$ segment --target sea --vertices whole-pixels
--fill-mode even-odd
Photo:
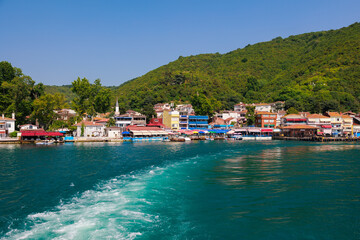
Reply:
[[[73,143],[58,145],[0,145],[0,239],[270,239],[360,239],[360,143],[324,143],[285,141],[248,142],[244,141],[194,141],[190,142],[106,143]]]

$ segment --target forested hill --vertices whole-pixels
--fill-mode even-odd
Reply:
[[[347,27],[336,30],[324,31],[291,36],[285,39],[278,37],[270,41],[247,46],[225,54],[204,54],[186,57],[180,57],[175,61],[154,70],[140,77],[122,84],[114,93],[118,97],[122,108],[141,109],[160,102],[191,100],[196,95],[205,96],[215,109],[232,109],[233,105],[241,101],[246,102],[271,102],[280,100],[287,101],[287,108],[294,107],[299,111],[322,112],[329,110],[343,111],[348,110],[359,111],[360,91],[360,23],[355,23]]]

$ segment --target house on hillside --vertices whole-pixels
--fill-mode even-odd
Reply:
[[[76,116],[76,111],[75,111],[71,109],[62,109],[60,110],[54,110],[54,112],[58,115],[57,120],[67,121],[71,120],[69,119]]]
[[[3,113],[1,117],[0,118],[0,138],[4,138],[9,136],[9,134],[15,131],[15,124],[16,118],[15,120],[15,115],[13,112],[12,117],[13,118],[6,118]]]
[[[246,104],[241,102],[238,104],[234,105],[234,111],[239,111],[237,112],[245,111],[247,106],[248,107],[251,106],[255,107],[255,111],[270,112],[277,112],[283,110],[284,110],[285,104],[285,102],[279,101],[278,102],[270,103],[256,103]]]
[[[146,116],[142,114],[132,110],[128,110],[125,114],[120,115],[116,115],[114,116],[115,122],[115,126],[122,128],[122,131],[124,131],[127,126],[133,125],[142,126],[146,126]]]
[[[23,130],[36,130],[40,128],[36,125],[30,124],[23,124],[25,125],[20,125],[19,127],[20,131]]]

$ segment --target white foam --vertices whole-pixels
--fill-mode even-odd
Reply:
[[[68,201],[60,201],[60,203],[54,210],[45,212],[32,214],[27,217],[27,225],[30,226],[28,230],[22,230],[12,229],[5,235],[4,239],[19,239],[32,238],[37,239],[41,238],[45,239],[49,238],[56,239],[105,239],[109,238],[122,239],[133,239],[144,234],[139,230],[150,228],[157,225],[157,222],[166,221],[160,216],[151,211],[153,204],[150,198],[156,192],[157,195],[162,193],[161,189],[153,189],[152,178],[160,176],[170,167],[176,167],[180,163],[174,163],[170,166],[166,167],[154,167],[139,174],[133,172],[127,175],[124,175],[99,184],[94,190],[90,190],[84,191],[81,195],[74,197]],[[170,186],[164,186],[165,190]]]

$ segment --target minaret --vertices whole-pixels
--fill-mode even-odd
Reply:
[[[119,108],[118,99],[117,97],[116,102],[115,115],[120,115]]]

